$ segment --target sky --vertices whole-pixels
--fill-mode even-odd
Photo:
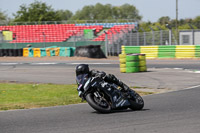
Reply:
[[[142,21],[149,21],[154,22],[158,21],[159,18],[164,16],[168,16],[172,19],[176,19],[176,0],[38,0],[44,2],[48,5],[51,5],[53,9],[58,10],[62,9],[65,10],[69,10],[73,12],[74,14],[77,10],[81,10],[84,6],[89,5],[95,5],[96,3],[100,3],[104,5],[106,4],[110,4],[114,6],[120,6],[127,3],[127,4],[134,5],[139,11],[139,15],[143,16]],[[178,0],[178,18],[180,19],[191,18],[195,18],[196,16],[200,16],[200,0]],[[29,5],[29,4],[34,2],[34,0],[0,0],[0,11],[5,11],[8,16],[12,18],[14,18],[12,14],[17,12],[20,8],[19,9],[20,5],[24,4]]]

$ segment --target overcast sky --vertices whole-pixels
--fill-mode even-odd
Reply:
[[[119,6],[125,4],[125,3],[133,5],[139,10],[139,14],[143,16],[143,21],[149,21],[153,22],[157,21],[160,17],[164,16],[168,16],[172,19],[176,19],[176,0],[39,0],[48,4],[46,5],[51,5],[53,9],[57,10],[60,9],[67,10],[65,9],[72,11],[74,14],[77,10],[81,10],[84,6],[89,5],[94,5],[97,3],[106,4],[110,4],[114,6]],[[182,19],[189,18],[195,18],[196,16],[200,16],[200,0],[178,0],[179,4],[179,19],[184,18]],[[0,9],[1,11],[5,11],[8,15],[9,17],[13,17],[12,14],[19,10],[19,6],[23,4],[29,5],[29,4],[34,2],[34,0],[0,0]]]

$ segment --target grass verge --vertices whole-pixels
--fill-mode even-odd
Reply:
[[[47,84],[26,84],[6,83],[0,83],[0,110],[22,109],[36,108],[41,107],[55,106],[60,105],[65,105],[79,103],[81,102],[81,99],[78,97],[76,89],[77,85],[67,85]]]
[[[44,107],[54,106],[65,105],[81,103],[81,99],[78,96],[77,89],[76,91],[77,85],[67,85],[47,84],[28,84],[8,83],[0,83],[0,110],[5,110],[22,109],[26,109]],[[150,93],[146,92],[143,92],[139,91],[138,93],[141,95],[147,95]]]

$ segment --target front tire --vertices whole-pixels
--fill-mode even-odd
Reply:
[[[131,97],[129,100],[129,101],[131,105],[130,104],[130,109],[135,110],[139,110],[143,109],[144,105],[144,101],[142,97],[136,92],[134,92],[134,97]]]
[[[86,100],[91,107],[97,111],[101,113],[108,113],[112,112],[112,109],[110,104],[105,100],[99,100],[99,102],[97,96],[96,98],[94,94],[90,93],[86,95]]]

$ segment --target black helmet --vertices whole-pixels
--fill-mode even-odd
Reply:
[[[89,66],[86,64],[80,64],[76,66],[76,76],[80,75],[81,74],[88,74],[89,72]]]

